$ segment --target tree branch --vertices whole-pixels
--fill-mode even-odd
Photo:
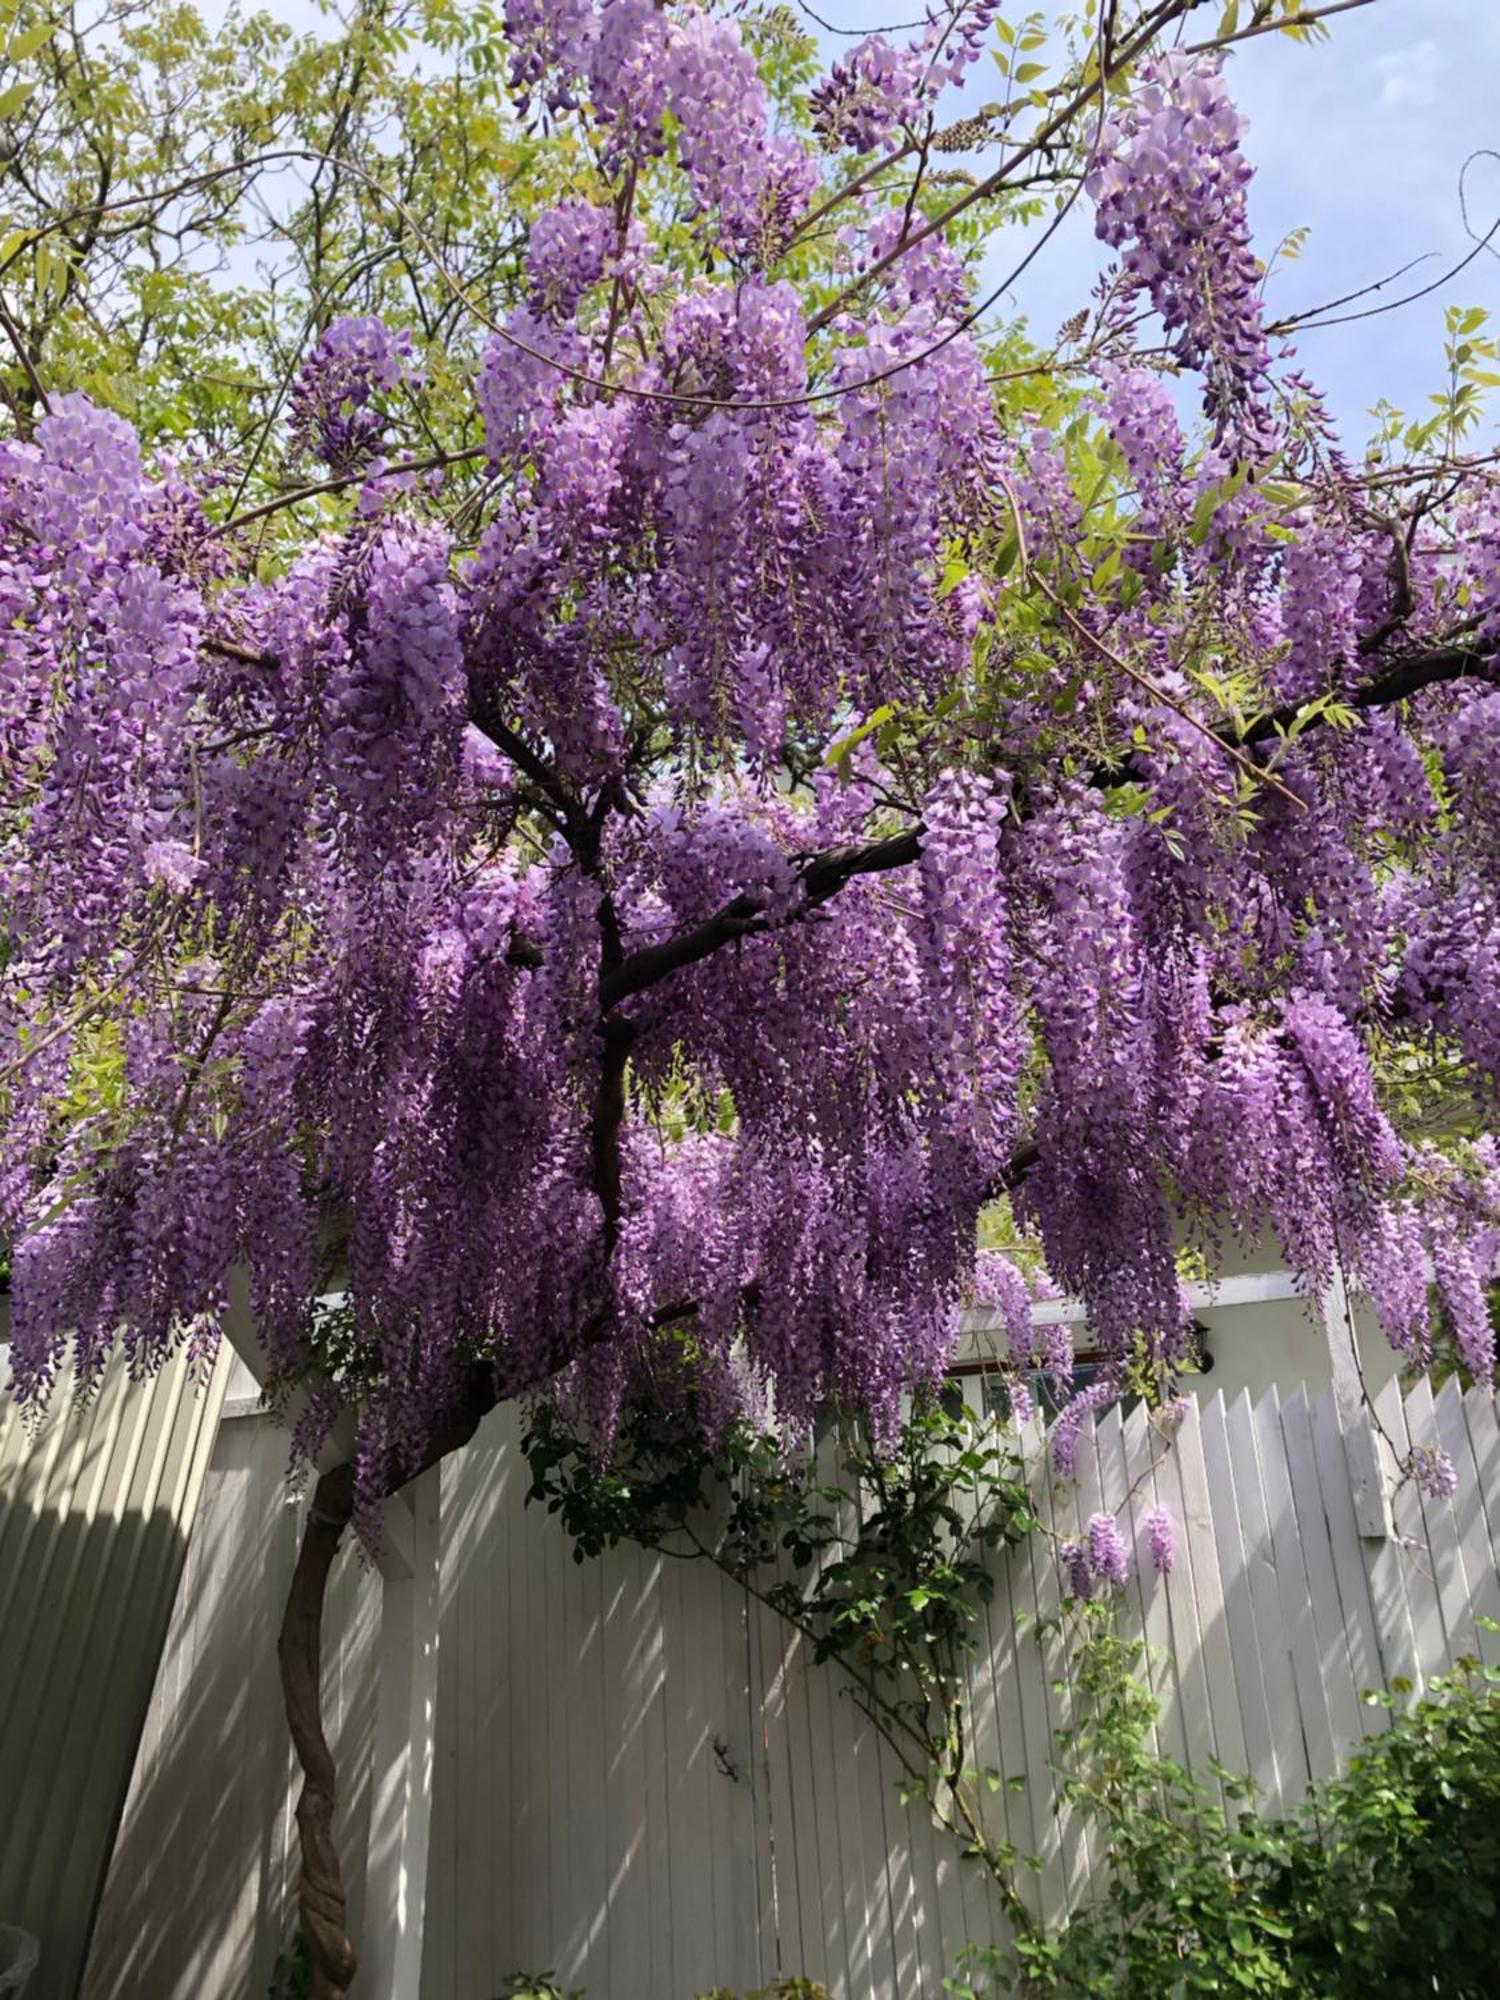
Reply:
[[[606,1014],[624,1000],[656,984],[673,972],[705,959],[729,943],[770,931],[778,921],[767,912],[760,898],[747,892],[739,895],[703,923],[668,940],[625,955],[619,966],[600,979],[601,1008]],[[920,857],[923,828],[919,825],[902,834],[865,845],[831,850],[805,859],[800,868],[803,901],[794,914],[801,916],[827,901],[857,876],[912,866]]]
[[[507,725],[489,702],[470,699],[469,705],[469,724],[493,744],[510,763],[533,783],[553,808],[571,845],[588,832],[583,810],[549,759],[530,746],[521,735]]]
[[[1500,686],[1500,660],[1495,653],[1472,648],[1447,645],[1393,659],[1378,676],[1350,693],[1347,704],[1360,711],[1376,710],[1402,702],[1431,686],[1475,679]],[[1238,736],[1238,743],[1248,745],[1279,736],[1294,725],[1300,709],[1294,703],[1259,717]]]
[[[674,972],[703,961],[730,943],[769,932],[779,920],[769,915],[760,899],[749,892],[738,895],[704,922],[665,941],[627,954],[600,982],[601,1011],[606,1015],[623,1001],[661,982]],[[1500,664],[1494,654],[1451,645],[1393,660],[1377,677],[1350,695],[1350,706],[1371,711],[1398,703],[1433,685],[1473,678],[1500,685]],[[827,901],[858,876],[904,868],[919,860],[924,829],[919,822],[902,834],[864,845],[831,850],[804,860],[800,869],[804,900],[795,914],[803,915]],[[1209,730],[1231,753],[1278,736],[1295,723],[1299,708],[1290,705],[1259,717],[1243,731]],[[1133,775],[1129,758],[1115,765],[1097,767],[1092,780],[1101,786],[1123,782]]]
[[[323,1723],[321,1693],[322,1619],[330,1573],[353,1510],[354,1474],[350,1463],[322,1475],[314,1491],[278,1637],[278,1661],[286,1714],[303,1782],[296,1809],[301,1859],[298,1909],[313,1961],[312,2000],[342,2000],[354,1976],[357,1960],[347,1929],[346,1901],[333,1825],[336,1796],[336,1768]]]

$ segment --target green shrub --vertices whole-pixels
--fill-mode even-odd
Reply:
[[[827,1989],[818,1982],[799,1977],[782,1978],[772,1985],[745,1994],[745,2000],[829,2000]],[[728,1988],[717,1987],[706,1993],[696,1996],[696,2000],[736,2000],[734,1993]]]
[[[1090,2000],[1156,2000],[1207,1993],[1299,1996],[1299,2000],[1491,2000],[1500,1986],[1500,1673],[1469,1661],[1402,1710],[1406,1687],[1375,1698],[1392,1711],[1391,1727],[1369,1743],[1345,1776],[1313,1788],[1304,1807],[1290,1818],[1262,1819],[1249,1809],[1251,1786],[1219,1772],[1235,1816],[1176,1762],[1151,1754],[1148,1731],[1157,1707],[1133,1675],[1142,1650],[1096,1624],[1077,1658],[1086,1717],[1070,1737],[1067,1794],[1105,1834],[1109,1887],[1056,1934],[1022,1936],[1011,1949],[973,1952],[946,1990],[972,2000],[1012,1994],[1090,1996]]]

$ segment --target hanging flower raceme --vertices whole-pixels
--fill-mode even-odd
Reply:
[[[811,99],[814,126],[829,148],[847,147],[862,154],[888,143],[900,129],[917,121],[926,95],[926,67],[918,47],[898,48],[878,33],[860,42],[815,89]]]
[[[72,1363],[87,1387],[120,1337],[141,1368],[181,1345],[203,1359],[241,1271],[277,1382],[313,1384],[296,1442],[306,1456],[344,1408],[357,1418],[362,1519],[459,1407],[552,1384],[605,1437],[639,1398],[715,1436],[740,1413],[804,1430],[835,1400],[894,1434],[911,1392],[940,1382],[966,1305],[998,1315],[1013,1416],[1027,1422],[1032,1375],[1069,1394],[1075,1315],[1034,1311],[1060,1289],[1076,1295],[1103,1367],[1052,1425],[1053,1467],[1076,1477],[1093,1419],[1138,1386],[1167,1409],[1193,1351],[1178,1252],[1273,1233],[1312,1302],[1343,1272],[1414,1364],[1440,1353],[1488,1383],[1500,1184],[1491,1150],[1455,1135],[1500,1076],[1500,697],[1492,686],[1493,498],[1477,473],[1428,506],[1339,462],[1303,388],[1276,485],[1237,455],[1272,393],[1245,221],[1242,133],[1214,64],[1166,56],[1118,100],[1093,180],[1102,231],[1209,389],[1218,438],[1190,437],[1107,300],[1090,341],[1104,357],[1059,426],[1001,410],[968,317],[973,222],[931,230],[879,176],[861,179],[826,232],[799,225],[833,190],[732,19],[646,0],[511,0],[514,84],[588,135],[589,183],[533,216],[515,303],[482,357],[474,393],[489,465],[442,528],[429,495],[376,469],[416,380],[408,337],[365,318],[335,322],[296,379],[290,434],[356,487],[334,529],[255,570],[224,506],[225,468],[151,467],[128,426],[79,397],[57,397],[29,443],[0,444],[0,1140],[0,1224],[13,1251],[15,1381],[34,1400]],[[991,8],[936,9],[908,49],[868,39],[814,95],[824,136],[860,151],[898,142],[979,51]],[[1101,1512],[1065,1558],[1076,1595],[1120,1586],[1129,1565],[1120,1520]],[[1416,1145],[1392,1113],[1444,1066],[1468,1110]],[[977,1252],[1002,1199],[1025,1244],[1014,1263]],[[1159,1509],[1142,1524],[1142,1560],[1169,1571],[1174,1533]],[[1410,1470],[1435,1495],[1449,1475],[1421,1456]]]
[[[1244,193],[1253,171],[1239,147],[1245,126],[1227,94],[1218,59],[1173,53],[1146,66],[1144,87],[1102,130],[1088,184],[1100,239],[1125,253],[1125,267],[1161,316],[1182,366],[1207,373],[1209,409],[1221,426],[1229,425],[1263,386],[1269,359]]]
[[[348,473],[377,455],[388,423],[376,397],[391,394],[404,383],[416,387],[410,333],[395,333],[376,315],[338,318],[325,330],[313,352],[298,372],[288,404],[292,444],[320,459],[335,473]]]

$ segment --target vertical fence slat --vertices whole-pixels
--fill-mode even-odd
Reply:
[[[1416,1491],[1445,1633],[1445,1663],[1474,1649],[1472,1606],[1457,1530],[1453,1502],[1422,1491],[1414,1480],[1409,1483]],[[1418,1380],[1407,1397],[1408,1430],[1413,1444],[1435,1445],[1438,1438],[1438,1420],[1430,1384],[1425,1378]],[[1457,1384],[1452,1380],[1445,1386],[1457,1394]]]
[[[1255,1425],[1279,1596],[1291,1660],[1297,1705],[1311,1776],[1319,1779],[1332,1773],[1336,1765],[1336,1735],[1324,1681],[1310,1587],[1293,1496],[1286,1438],[1279,1398],[1273,1389],[1264,1395],[1255,1409]]]
[[[771,1895],[775,1942],[775,1970],[778,1976],[804,1975],[810,1958],[803,1937],[804,1921],[798,1816],[795,1809],[786,1687],[790,1655],[799,1638],[763,1604],[755,1604],[752,1615],[758,1656],[767,1830],[771,1864]],[[817,1870],[808,1869],[808,1880],[816,1885]]]
[[[1146,1604],[1155,1574],[1143,1549],[1144,1520],[1151,1502],[1133,1492],[1127,1457],[1126,1430],[1131,1418],[1144,1412],[1127,1413],[1118,1405],[1106,1412],[1096,1429],[1101,1484],[1105,1506],[1117,1514],[1131,1557],[1129,1579],[1121,1601],[1120,1624],[1125,1635],[1149,1647]],[[1161,1674],[1161,1663],[1150,1659],[1149,1650],[1142,1656],[1139,1671],[1153,1688]],[[1152,1749],[1159,1751],[1160,1719],[1151,1724],[1150,1737]]]
[[[1222,1395],[1216,1393],[1199,1411],[1212,1534],[1219,1553],[1226,1629],[1235,1664],[1235,1683],[1245,1755],[1245,1769],[1263,1797],[1274,1796],[1278,1788],[1275,1732],[1266,1687],[1251,1584],[1250,1557],[1235,1491],[1227,1413]]]
[[[1194,1578],[1188,1510],[1183,1491],[1181,1469],[1174,1449],[1157,1454],[1153,1478],[1158,1503],[1165,1505],[1182,1529],[1180,1553],[1170,1573],[1162,1580],[1169,1621],[1169,1647],[1173,1665],[1176,1695],[1189,1768],[1206,1783],[1213,1782],[1211,1767],[1215,1749],[1212,1727],[1212,1711]]]
[[[1387,1686],[1400,1677],[1415,1684],[1422,1676],[1413,1608],[1406,1584],[1410,1557],[1397,1538],[1401,1528],[1392,1505],[1392,1534],[1387,1538],[1362,1540],[1362,1551],[1371,1594],[1384,1679]],[[1390,1491],[1397,1478],[1396,1430],[1404,1431],[1399,1381],[1393,1378],[1373,1397],[1378,1459]]]
[[[1277,1573],[1271,1512],[1261,1465],[1261,1447],[1255,1411],[1247,1391],[1242,1391],[1226,1412],[1235,1494],[1240,1515],[1264,1686],[1275,1737],[1277,1789],[1269,1803],[1277,1810],[1291,1809],[1303,1796],[1310,1774],[1310,1760],[1298,1702],[1289,1635]]]
[[[1141,1600],[1142,1631],[1147,1647],[1144,1669],[1159,1708],[1155,1731],[1155,1748],[1181,1765],[1187,1765],[1187,1740],[1171,1640],[1171,1621],[1165,1578],[1152,1568],[1142,1568],[1138,1558],[1136,1568]],[[1137,1547],[1145,1517],[1160,1501],[1156,1485],[1154,1463],[1160,1449],[1144,1406],[1139,1404],[1123,1415],[1120,1433]]]
[[[1359,1529],[1337,1402],[1330,1389],[1319,1397],[1311,1412],[1314,1465],[1322,1497],[1337,1586],[1337,1600],[1355,1689],[1362,1731],[1367,1736],[1380,1733],[1386,1725],[1386,1710],[1363,1699],[1366,1694],[1383,1686],[1382,1663],[1369,1578],[1361,1554],[1362,1537]]]
[[[1317,1467],[1311,1414],[1304,1388],[1282,1402],[1281,1416],[1298,1544],[1307,1581],[1309,1606],[1320,1670],[1320,1684],[1332,1734],[1334,1767],[1343,1765],[1365,1735],[1364,1709],[1355,1680]]]
[[[1475,1610],[1479,1615],[1500,1621],[1500,1503],[1500,1430],[1497,1426],[1495,1396],[1478,1388],[1469,1390],[1458,1403],[1452,1425],[1450,1450],[1460,1477],[1459,1499],[1461,1522],[1467,1545],[1474,1549],[1474,1567],[1482,1572],[1482,1583]],[[1481,1655],[1490,1665],[1500,1662],[1500,1634],[1480,1629],[1476,1638]]]
[[[1477,1488],[1475,1469],[1463,1415],[1463,1393],[1456,1377],[1449,1377],[1433,1400],[1433,1434],[1452,1462],[1457,1483],[1452,1499],[1437,1504],[1445,1538],[1450,1538],[1455,1579],[1462,1601],[1459,1630],[1463,1643],[1453,1645],[1454,1657],[1470,1652],[1484,1659],[1496,1636],[1483,1630],[1480,1620],[1500,1616],[1500,1588],[1487,1526]]]
[[[1038,1623],[1033,1536],[1028,1536],[1010,1557],[1010,1599],[1016,1615],[1016,1699],[1020,1707],[1032,1838],[1028,1858],[1036,1859],[1036,1872],[1024,1867],[1020,1881],[1032,1908],[1040,1912],[1045,1905],[1048,1850],[1056,1841],[1052,1819],[1052,1783],[1048,1774],[1052,1760],[1052,1720],[1046,1696],[1046,1672]],[[1030,1476],[1040,1491],[1039,1507],[1046,1503],[1046,1487],[1037,1461],[1044,1447],[1041,1424],[1032,1422],[1021,1437]]]
[[[1247,1754],[1240,1707],[1236,1662],[1228,1631],[1220,1551],[1215,1526],[1202,1439],[1200,1406],[1195,1403],[1177,1433],[1174,1453],[1182,1491],[1185,1537],[1192,1570],[1196,1609],[1217,1761],[1236,1773],[1246,1770]]]
[[[1026,1552],[1031,1565],[1038,1625],[1035,1661],[1041,1684],[1041,1709],[1046,1718],[1042,1752],[1033,1768],[1038,1774],[1038,1789],[1047,1807],[1042,1848],[1042,1912],[1047,1922],[1057,1921],[1071,1906],[1083,1880],[1082,1857],[1068,1835],[1077,1809],[1064,1806],[1049,1775],[1056,1764],[1056,1735],[1071,1725],[1066,1646],[1059,1629],[1062,1595],[1060,1569],[1053,1548],[1044,1538],[1030,1537]],[[1040,1518],[1064,1537],[1078,1533],[1076,1494],[1071,1483],[1055,1475],[1050,1454],[1040,1446],[1036,1471]]]
[[[1419,1685],[1443,1671],[1448,1659],[1446,1626],[1419,1492],[1411,1478],[1402,1478],[1392,1500],[1393,1523],[1399,1544],[1400,1570],[1409,1612],[1413,1644],[1413,1680]],[[1375,1400],[1398,1464],[1405,1462],[1413,1442],[1426,1440],[1421,1399],[1402,1398],[1398,1382],[1391,1382],[1387,1396]]]
[[[1118,1409],[1088,1423],[1080,1436],[1077,1461],[1078,1532],[1086,1532],[1089,1521],[1100,1512],[1116,1513],[1112,1494],[1106,1494],[1105,1455],[1100,1436],[1101,1424],[1118,1420]],[[1104,1885],[1104,1839],[1102,1829],[1079,1812],[1071,1838],[1080,1850],[1083,1874],[1074,1898],[1091,1896]],[[1075,1695],[1074,1721],[1078,1720]],[[1064,1839],[1071,1837],[1065,1827]]]

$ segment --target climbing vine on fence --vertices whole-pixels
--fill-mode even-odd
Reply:
[[[551,1403],[536,1409],[523,1444],[532,1472],[531,1496],[558,1516],[580,1562],[626,1539],[681,1559],[710,1561],[788,1621],[808,1641],[814,1660],[842,1667],[855,1700],[899,1761],[904,1801],[923,1796],[936,1817],[988,1871],[1016,1927],[1033,1922],[1015,1886],[1016,1851],[988,1831],[981,1808],[983,1793],[1003,1783],[1000,1772],[973,1764],[966,1710],[965,1659],[976,1647],[976,1625],[995,1585],[987,1557],[1040,1527],[1016,1432],[996,1417],[973,1411],[953,1388],[915,1405],[895,1444],[876,1448],[862,1420],[836,1418],[837,1477],[820,1479],[814,1460],[747,1424],[732,1424],[714,1448],[697,1432],[643,1408],[629,1415],[608,1458]]]
[[[1022,1931],[1010,1948],[977,1950],[945,1989],[964,2000],[1043,1995],[1075,2000],[1143,2000],[1210,1993],[1326,2000],[1485,2000],[1500,1988],[1500,1672],[1468,1656],[1417,1700],[1408,1682],[1366,1696],[1391,1717],[1342,1776],[1313,1786],[1296,1814],[1271,1820],[1251,1811],[1253,1787],[1222,1769],[1211,1786],[1150,1746],[1157,1705],[1139,1683],[1142,1647],[1115,1634],[1105,1605],[1082,1606],[1072,1668],[1079,1719],[1061,1747],[1065,1795],[1101,1837],[1105,1886],[1053,1935]]]
[[[729,1429],[716,1449],[647,1414],[629,1415],[608,1457],[553,1404],[535,1411],[525,1442],[535,1499],[558,1516],[580,1562],[628,1539],[674,1558],[710,1561],[798,1629],[817,1661],[842,1668],[854,1699],[900,1762],[904,1801],[920,1798],[986,1873],[1010,1917],[1011,1945],[975,1952],[946,1985],[960,2000],[999,2000],[1000,1995],[1102,1996],[1102,2000],[1218,1992],[1347,2000],[1372,1993],[1477,2000],[1500,1989],[1500,1672],[1468,1659],[1415,1702],[1407,1682],[1366,1695],[1392,1719],[1345,1776],[1314,1788],[1301,1811],[1281,1819],[1260,1818],[1249,1780],[1216,1766],[1213,1784],[1153,1748],[1157,1704],[1144,1683],[1145,1646],[1116,1632],[1114,1595],[1065,1594],[1059,1622],[1067,1649],[1072,1721],[1055,1739],[1060,1798],[1098,1843],[1097,1895],[1051,1931],[1034,1919],[1022,1889],[1033,1862],[987,1829],[982,1800],[1005,1780],[971,1755],[964,1666],[995,1584],[989,1558],[1034,1532],[1058,1540],[1037,1502],[1016,1429],[967,1406],[953,1389],[915,1408],[895,1447],[876,1452],[862,1424],[838,1418],[832,1474],[827,1453],[797,1454],[745,1424]],[[1057,1545],[1066,1579],[1070,1544]]]

